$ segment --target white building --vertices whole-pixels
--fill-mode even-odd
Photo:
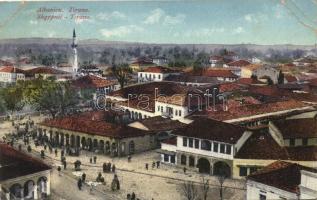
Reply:
[[[317,199],[317,170],[312,168],[305,167],[299,164],[282,161],[277,161],[248,176],[247,181],[247,200],[253,200],[286,199]]]
[[[174,164],[204,173],[215,175],[225,174],[226,176],[231,177],[232,176],[233,162],[234,156],[244,143],[251,135],[251,132],[247,131],[243,128],[239,126],[218,121],[206,118],[196,118],[193,122],[182,128],[170,133],[176,136],[174,139],[170,139],[162,143],[162,146],[160,151],[162,160],[163,163]]]
[[[160,66],[156,66],[154,67],[149,67],[139,72],[138,73],[138,81],[139,83],[146,82],[152,82],[163,81],[167,76],[172,75],[179,75],[180,73],[180,71],[175,70],[165,67]]]
[[[152,82],[150,83],[138,84],[118,90],[106,95],[106,100],[108,104],[114,105],[118,108],[127,112],[130,114],[132,120],[144,119],[149,117],[160,116],[168,117],[174,120],[174,119],[183,120],[186,116],[195,111],[201,106],[203,106],[205,101],[205,91],[199,89],[199,88],[187,86],[175,83],[169,82]]]
[[[157,65],[159,66],[163,66],[168,64],[168,59],[164,57],[156,57],[152,59],[152,62]]]
[[[25,73],[27,73],[23,70],[13,66],[5,66],[0,68],[0,82],[7,83],[14,83],[19,80],[25,80]]]

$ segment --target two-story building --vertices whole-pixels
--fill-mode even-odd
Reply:
[[[173,119],[181,120],[185,117],[199,108],[205,105],[208,87],[202,88],[192,87],[171,82],[153,82],[149,83],[139,84],[123,88],[106,95],[106,102],[114,107],[117,107],[130,114],[132,120],[144,119],[145,118],[157,116],[164,116]],[[212,85],[209,88],[212,94]]]
[[[174,131],[170,134],[176,135],[174,139],[170,139],[162,143],[162,147],[160,151],[162,159],[162,162],[168,163],[198,171],[202,173],[205,173],[213,175],[219,175],[223,174],[229,177],[232,177],[233,161],[234,157],[247,139],[251,136],[251,132],[239,126],[214,120],[206,118],[196,118],[193,122],[184,127]]]
[[[170,75],[179,75],[181,72],[178,70],[176,70],[161,66],[157,66],[153,67],[149,67],[145,69],[138,72],[138,81],[139,83],[146,82],[155,82],[162,81],[167,77]]]
[[[25,75],[27,73],[23,70],[14,66],[5,66],[0,68],[0,82],[7,83],[15,83],[19,80],[25,80]]]
[[[250,64],[252,65],[248,65],[241,68],[241,77],[244,78],[250,78],[254,77],[258,79],[263,81],[267,81],[268,77],[275,85],[278,81],[278,78],[280,71],[269,65],[265,64]]]

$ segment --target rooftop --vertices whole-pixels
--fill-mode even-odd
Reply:
[[[299,187],[299,186],[301,182],[301,172],[299,171],[303,170],[310,171],[315,173],[317,172],[315,169],[306,167],[303,166],[295,163],[291,163],[282,161],[276,161],[260,170],[248,176],[248,179],[251,180],[271,186],[275,187],[282,190],[298,194],[300,192]]]
[[[47,165],[43,162],[24,153],[17,150],[6,144],[0,142],[0,181],[11,179],[22,176],[28,175],[39,172],[52,169],[51,168],[51,167]]]
[[[273,121],[274,125],[278,128],[283,136],[284,139],[293,138],[317,138],[317,119],[313,118],[300,118],[298,119],[292,119]]]
[[[191,123],[187,125],[183,128],[178,129],[172,132],[172,134],[181,136],[197,138],[211,140],[228,143],[233,144],[234,144],[238,141],[245,131],[246,130],[242,127],[235,125],[218,121],[206,118],[198,117]]]
[[[112,123],[106,122],[105,120],[101,120],[100,118],[96,119],[89,116],[90,112],[79,115],[68,116],[60,118],[52,119],[41,122],[40,125],[67,130],[79,132],[84,133],[91,135],[97,135],[114,138],[123,138],[143,136],[152,133],[150,132],[130,127],[123,125],[119,125]]]
[[[278,160],[280,159],[284,160],[288,160],[289,158],[288,152],[287,152],[285,148],[280,146],[272,137],[270,134],[264,131],[257,131],[252,134],[242,146],[239,150],[235,156],[235,158],[240,159],[247,159],[268,160]]]
[[[245,60],[236,60],[238,61],[233,61],[229,63],[226,64],[229,66],[241,67],[246,66],[251,64],[249,61]]]
[[[12,66],[2,66],[4,67],[0,67],[0,72],[9,73],[20,73],[25,74],[26,72],[26,71],[16,67]]]
[[[137,123],[139,123],[143,125],[143,126],[147,128],[147,130],[154,131],[160,131],[173,130],[184,127],[185,125],[177,120],[173,120],[159,116],[154,116],[156,117],[152,117],[140,120],[129,125],[131,125]]]
[[[31,75],[38,74],[69,74],[68,72],[60,70],[50,67],[37,67],[27,70],[26,71],[27,73]]]
[[[262,103],[240,104],[242,105],[238,106],[235,104],[228,103],[228,109],[229,110],[225,111],[221,108],[217,109],[217,111],[208,111],[206,110],[194,113],[193,116],[198,115],[202,115],[212,119],[223,121],[249,117],[263,114],[269,117],[270,113],[273,113],[281,111],[286,111],[294,109],[300,109],[305,108],[308,106],[307,105],[299,101],[293,100],[287,100],[283,101],[274,102],[266,103]]]
[[[101,88],[116,84],[115,83],[115,81],[109,80],[106,79],[98,76],[92,75],[88,75],[80,77],[79,78],[73,81],[73,85],[80,88]]]
[[[149,67],[141,71],[142,72],[158,73],[179,73],[180,71],[181,70],[177,70],[166,67],[160,66],[155,66],[153,67]]]

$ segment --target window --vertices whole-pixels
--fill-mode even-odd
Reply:
[[[168,162],[169,160],[169,155],[165,154],[164,155],[164,162]]]
[[[180,113],[182,113],[180,109],[179,112],[179,116],[183,115]]]
[[[240,167],[239,171],[240,169],[239,174],[241,176],[247,176],[247,167]]]
[[[214,152],[218,152],[218,143],[214,142],[213,145],[213,150]]]
[[[307,138],[303,138],[302,140],[302,144],[303,146],[307,146],[308,144],[308,139]]]
[[[220,153],[225,153],[225,144],[220,144]]]
[[[161,112],[163,112],[163,106],[161,106]]]
[[[260,196],[260,200],[266,200],[266,195],[262,194],[260,194],[259,198]]]
[[[206,150],[210,151],[211,149],[211,143],[207,140],[202,140],[201,143],[201,148],[202,150]]]
[[[295,146],[295,140],[296,139],[292,138],[290,140],[290,146]]]
[[[142,73],[140,73],[140,77],[142,77]]]
[[[158,75],[158,79],[162,78],[161,77],[161,75]]]
[[[182,165],[186,165],[186,156],[185,155],[181,155],[181,163]]]
[[[257,171],[257,168],[255,167],[251,167],[250,170],[250,174],[251,174]]]
[[[199,149],[199,140],[197,139],[195,139],[195,148],[198,149]]]
[[[172,155],[170,156],[171,160],[170,162],[173,163],[175,163],[175,155]]]
[[[176,109],[175,111],[175,116],[179,115],[178,114],[178,111]]]
[[[230,156],[231,152],[231,145],[226,145],[226,154],[229,154]]]
[[[160,106],[158,106],[157,109],[157,111],[160,111]]]
[[[193,138],[189,138],[188,141],[189,147],[193,148]]]
[[[195,158],[192,156],[190,156],[189,159],[189,165],[190,167],[194,167],[195,165]]]
[[[187,146],[187,142],[188,138],[184,137],[183,138],[183,146],[187,147],[185,146]]]

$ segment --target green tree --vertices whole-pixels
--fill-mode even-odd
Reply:
[[[22,88],[17,85],[12,85],[1,89],[0,94],[1,100],[2,98],[3,108],[4,106],[6,110],[10,111],[10,114],[13,115],[15,111],[19,111],[23,109],[24,105],[23,96],[23,92]]]
[[[76,91],[71,87],[70,83],[66,82],[58,82],[53,78],[44,79],[40,76],[39,78],[21,83],[19,84],[23,85],[24,91],[24,97],[29,104],[33,106],[40,111],[48,111],[53,118],[55,118],[57,114],[64,115],[68,114],[70,112],[75,109],[78,104],[78,95]]]
[[[112,70],[113,75],[116,77],[120,85],[120,88],[122,88],[127,84],[129,79],[130,79],[130,75],[132,74],[132,70],[127,63],[125,63],[118,65],[113,65]]]

